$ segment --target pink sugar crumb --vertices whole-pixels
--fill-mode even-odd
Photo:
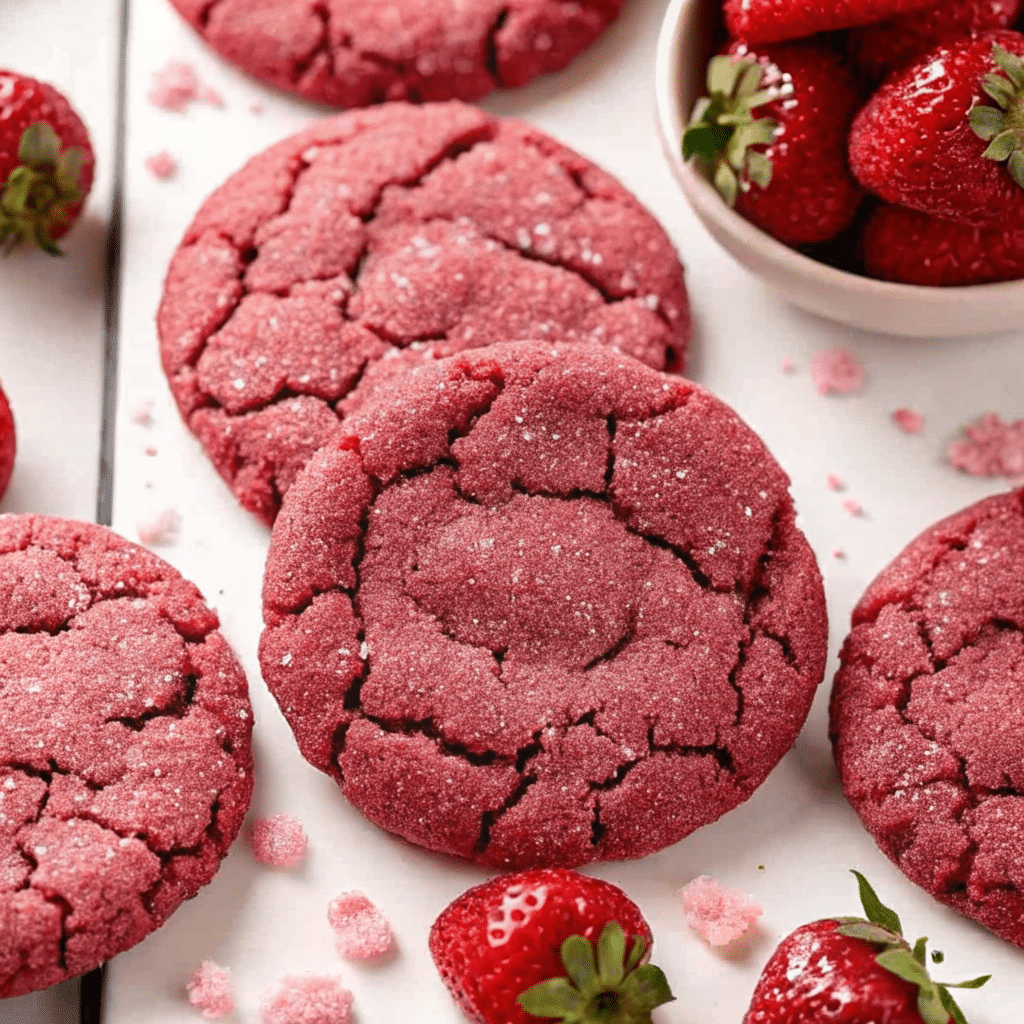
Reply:
[[[233,990],[229,970],[220,966],[212,961],[203,961],[201,965],[192,975],[186,986],[189,1000],[193,1007],[201,1011],[204,1018],[216,1019],[231,1013],[234,1007]]]
[[[849,498],[843,501],[843,509],[852,517],[865,517],[865,512],[862,505],[855,499]]]
[[[157,447],[152,446],[148,446],[143,449],[145,455],[152,457],[155,457],[158,453]]]
[[[259,115],[264,112],[264,108],[259,102],[254,102],[249,105],[249,111],[254,115]]]
[[[199,80],[192,65],[186,61],[171,59],[164,66],[153,73],[148,99],[150,103],[162,109],[174,112],[184,112],[193,101],[203,101],[215,106],[222,106],[223,102],[218,94]]]
[[[925,419],[922,415],[907,408],[898,408],[892,414],[892,418],[894,422],[900,429],[909,434],[921,434],[925,427],[926,423]]]
[[[834,393],[841,394],[853,393],[861,390],[864,384],[864,371],[854,354],[845,348],[839,347],[817,353],[812,359],[810,365],[810,376],[819,393],[824,396]]]
[[[263,1024],[345,1024],[350,1020],[353,997],[338,978],[312,975],[290,975],[284,977],[274,989],[264,995],[260,1002],[260,1014]]]
[[[763,910],[750,896],[738,890],[724,888],[712,877],[704,875],[696,878],[680,891],[685,915],[688,923],[693,930],[712,946],[724,946],[738,939],[748,931],[762,915]]]
[[[836,549],[833,550],[832,554],[834,558],[838,560],[842,560],[846,558],[846,552],[842,549]]]
[[[151,426],[153,422],[153,413],[154,403],[152,400],[148,400],[135,407],[130,414],[130,418],[133,423],[143,426]]]
[[[307,839],[301,821],[287,814],[276,814],[254,821],[251,834],[251,843],[254,855],[259,862],[276,867],[289,867],[298,864],[304,857],[307,846]]]
[[[966,439],[952,442],[947,449],[948,458],[954,467],[973,476],[984,477],[1002,476],[1015,480],[1024,477],[1024,419],[1009,423],[1003,422],[998,415],[990,413],[965,428]]]
[[[782,360],[781,367],[783,373],[789,374],[795,371],[795,366],[793,360],[787,357]]]
[[[842,491],[845,486],[841,478],[834,474],[827,474],[826,482],[829,489],[834,492]]]
[[[368,959],[384,955],[393,947],[393,936],[389,922],[367,897],[362,892],[352,891],[340,895],[330,902],[328,909],[328,920],[335,934],[335,946],[340,956],[352,959]]]
[[[157,179],[166,180],[174,176],[178,168],[177,160],[167,151],[161,151],[148,157],[145,162],[147,168]]]
[[[177,538],[181,523],[181,517],[174,509],[168,509],[161,513],[153,520],[147,523],[138,523],[137,531],[140,542],[145,546],[160,546],[173,544]]]

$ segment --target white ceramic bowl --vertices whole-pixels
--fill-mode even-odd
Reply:
[[[680,187],[705,228],[735,259],[798,307],[863,330],[912,337],[952,337],[1008,331],[1024,327],[1024,280],[967,287],[935,288],[881,282],[831,267],[783,245],[730,209],[697,167],[682,160],[681,137],[695,100],[703,93],[705,69],[713,50],[716,5],[720,9],[721,0],[671,0],[663,23],[658,44],[655,73],[658,122],[665,152]]]

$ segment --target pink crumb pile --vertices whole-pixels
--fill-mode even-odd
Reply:
[[[817,353],[812,359],[810,365],[810,376],[819,394],[826,396],[833,393],[840,394],[847,394],[861,391],[865,378],[863,369],[853,352],[841,347],[837,347]]]
[[[723,946],[735,941],[748,931],[762,915],[763,910],[750,896],[738,890],[724,888],[712,877],[704,875],[696,878],[680,891],[685,915],[688,923],[693,930],[712,946]]]
[[[147,168],[157,179],[166,180],[174,176],[178,168],[177,160],[165,150],[149,156],[145,162]]]
[[[167,545],[175,542],[181,523],[181,516],[173,509],[167,509],[150,522],[140,522],[137,526],[137,531],[140,542],[147,547]]]
[[[920,414],[907,408],[898,408],[892,414],[892,419],[897,426],[906,433],[916,435],[922,433],[925,427],[925,418]]]
[[[148,96],[150,103],[163,109],[174,112],[184,112],[192,102],[199,101],[218,107],[223,105],[222,99],[217,92],[200,81],[192,65],[186,61],[171,59],[161,68],[154,72]]]
[[[289,814],[276,814],[254,821],[251,834],[251,843],[254,855],[258,862],[277,867],[289,867],[298,864],[304,857],[307,846],[307,838],[301,822]]]
[[[1003,422],[998,415],[990,413],[965,428],[966,439],[952,442],[948,448],[948,458],[955,468],[974,476],[1001,476],[1016,480],[1024,478],[1024,419],[1009,423]]]
[[[189,1000],[193,1007],[201,1011],[203,1016],[209,1019],[216,1019],[231,1013],[234,1006],[233,991],[229,970],[220,966],[212,961],[203,961],[201,965],[193,974],[186,986]]]
[[[841,478],[834,474],[828,474],[826,481],[828,487],[831,491],[836,492],[842,491],[845,486]]]
[[[335,946],[340,956],[352,959],[368,959],[384,955],[393,947],[393,935],[389,922],[373,903],[361,892],[353,891],[341,894],[329,903],[328,919],[335,935]]]
[[[260,1014],[263,1024],[345,1024],[350,1020],[353,997],[337,977],[309,975],[290,975],[284,977],[274,989],[264,995],[260,1003]]]

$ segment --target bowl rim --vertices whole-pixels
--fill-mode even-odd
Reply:
[[[657,44],[654,70],[656,115],[663,150],[678,177],[684,193],[696,212],[712,218],[727,232],[749,248],[758,250],[781,270],[814,286],[853,289],[882,303],[912,298],[937,301],[962,299],[968,293],[972,299],[1002,298],[1017,291],[1024,293],[1024,279],[971,285],[949,286],[925,286],[885,281],[839,269],[790,248],[744,218],[725,203],[711,184],[690,161],[683,161],[681,150],[682,131],[691,113],[682,109],[679,84],[684,72],[681,56],[681,37],[684,20],[701,4],[702,0],[671,0],[663,20]]]

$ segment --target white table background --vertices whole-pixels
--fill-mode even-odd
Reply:
[[[1012,1024],[1024,1003],[1024,954],[918,892],[876,849],[839,791],[826,733],[828,686],[852,606],[870,579],[909,539],[930,522],[1004,486],[959,475],[943,460],[945,445],[963,423],[991,410],[1013,419],[1024,415],[1024,332],[990,338],[914,342],[863,334],[805,315],[785,305],[737,266],[705,235],[674,185],[659,149],[653,117],[652,58],[665,0],[630,0],[620,21],[566,72],[483,104],[495,113],[527,118],[620,176],[664,223],[685,260],[697,326],[688,373],[731,403],[763,437],[793,478],[793,492],[826,577],[832,626],[832,661],[817,701],[795,749],[749,803],[680,844],[642,862],[596,866],[592,872],[619,883],[641,905],[656,934],[656,956],[680,999],[655,1015],[662,1024],[739,1024],[760,969],[779,939],[804,921],[858,910],[850,866],[864,870],[916,934],[927,934],[947,955],[943,979],[994,972],[990,986],[961,1000],[973,1024]],[[159,932],[110,964],[104,1024],[193,1024],[200,1019],[183,998],[184,981],[203,958],[231,967],[238,999],[232,1022],[256,1023],[258,995],[282,972],[337,972],[354,991],[361,1024],[457,1024],[461,1019],[436,975],[425,946],[429,924],[451,898],[486,875],[478,869],[424,853],[379,832],[346,804],[331,782],[304,762],[260,678],[257,661],[260,580],[269,532],[237,506],[177,416],[159,366],[153,320],[168,259],[201,200],[246,159],[323,111],[262,87],[212,55],[163,0],[132,0],[130,11],[117,411],[113,424],[113,526],[134,540],[138,524],[172,507],[183,516],[179,540],[160,551],[207,594],[248,673],[257,717],[255,814],[289,811],[305,821],[311,853],[301,870],[278,873],[255,864],[244,841],[237,844],[215,881]],[[113,184],[120,0],[0,0],[0,64],[35,74],[69,92],[96,141],[99,177],[83,221],[68,238],[64,261],[24,252],[0,264],[0,374],[19,428],[19,461],[2,511],[38,511],[92,519],[104,484],[99,471],[103,388],[105,251]],[[701,872],[751,892],[766,908],[760,928],[728,953],[711,952],[686,928],[675,891]],[[400,953],[385,964],[366,966],[341,963],[333,952],[325,913],[328,898],[350,887],[365,890],[393,920]],[[152,73],[171,57],[187,58],[226,101],[224,110],[198,104],[184,115],[157,110],[145,99]],[[860,356],[869,377],[863,395],[821,399],[806,372],[812,353],[841,343]],[[77,1021],[77,984],[0,1004],[0,1024],[49,1024]],[[924,436],[905,436],[889,420],[894,408],[906,405],[928,417]],[[173,181],[156,181],[143,166],[146,157],[164,148],[181,162]],[[129,412],[145,401],[155,402],[151,428],[132,422]],[[853,519],[841,509],[845,496],[860,500],[868,516]],[[836,472],[849,486],[845,495],[827,490],[825,475]],[[795,373],[783,374],[782,359],[793,359]]]

